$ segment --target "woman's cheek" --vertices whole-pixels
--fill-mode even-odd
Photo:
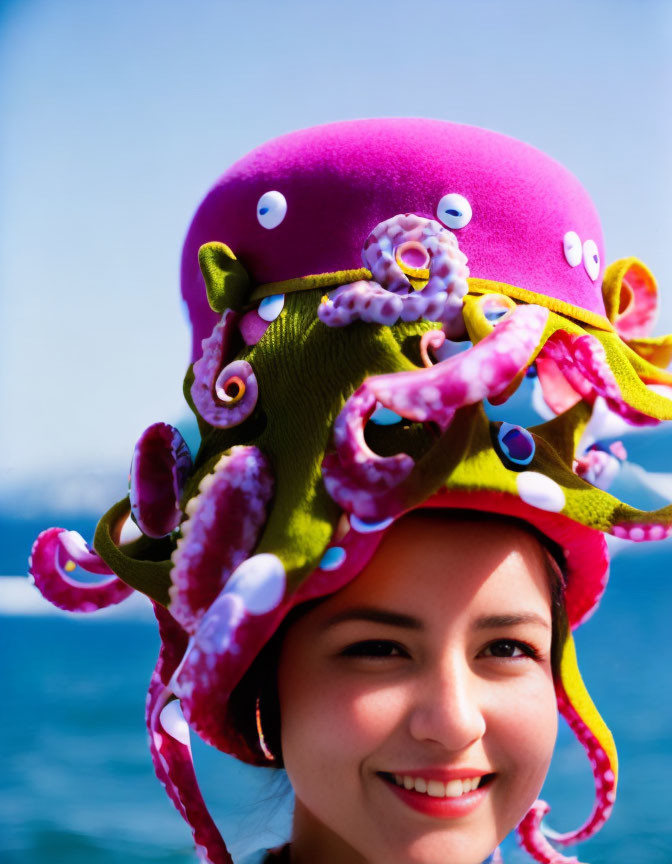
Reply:
[[[285,747],[300,751],[300,760],[318,765],[321,771],[357,766],[373,754],[390,737],[403,721],[407,697],[402,686],[384,686],[361,675],[337,673],[295,676],[281,684],[281,707],[283,751],[287,765],[291,759],[291,752],[285,753]]]
[[[502,759],[513,767],[520,800],[529,807],[538,795],[549,767],[556,741],[558,725],[558,714],[554,688],[551,677],[539,676],[538,680],[522,681],[520,687],[510,688],[506,699],[500,700],[496,710],[491,712],[488,724],[490,734],[486,733],[491,746],[495,747]]]
[[[402,722],[407,701],[403,688],[399,686],[373,687],[361,687],[354,687],[342,694],[343,721],[352,732],[353,736],[357,735],[371,746],[377,746],[388,738]]]

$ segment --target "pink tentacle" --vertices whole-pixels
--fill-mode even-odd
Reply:
[[[425,289],[429,295],[447,291],[453,280],[458,275],[464,278],[469,275],[466,266],[466,256],[460,252],[456,236],[437,221],[409,213],[395,216],[378,224],[364,243],[362,261],[377,282],[393,292],[407,292],[411,286],[408,277],[402,268],[402,263],[414,269],[429,269],[429,280]]]
[[[636,265],[630,267],[623,277],[620,293],[621,308],[614,322],[615,327],[621,338],[627,341],[632,339],[645,338],[651,333],[658,316],[658,306],[657,287],[655,281],[646,268]]]
[[[403,298],[387,290],[375,282],[360,280],[356,282],[341,286],[330,293],[327,300],[321,303],[318,308],[318,317],[326,326],[339,327],[345,326],[357,320],[361,320],[367,323],[378,323],[390,326],[397,322],[403,309]]]
[[[541,826],[542,819],[550,810],[549,805],[542,801],[537,801],[519,825],[518,832],[522,845],[535,859],[543,864],[563,864],[567,861],[576,862],[575,858],[567,859],[554,849],[549,842],[548,838],[561,845],[573,845],[590,838],[604,825],[612,811],[616,795],[616,777],[608,756],[601,744],[574,707],[561,683],[556,683],[558,709],[587,753],[591,764],[595,783],[596,799],[591,814],[581,827],[571,832],[560,833],[543,830]]]
[[[444,331],[440,330],[433,330],[422,334],[420,341],[420,352],[423,364],[427,368],[435,365],[436,360],[431,357],[429,352],[438,351],[444,344],[446,340],[446,335]]]
[[[190,500],[186,508],[187,519],[181,526],[181,536],[172,557],[173,562],[170,612],[188,632],[194,633],[202,616],[217,596],[233,570],[247,558],[255,546],[266,518],[266,508],[273,492],[273,480],[267,460],[257,448],[250,446],[237,446],[219,459],[211,474],[205,475],[201,482],[198,495]]]
[[[395,491],[411,472],[414,464],[410,456],[403,453],[381,458],[369,448],[364,439],[364,426],[378,403],[403,417],[418,422],[434,422],[444,433],[458,408],[500,395],[529,363],[540,340],[548,317],[548,311],[538,306],[528,305],[519,307],[486,337],[471,348],[430,367],[409,372],[400,372],[368,378],[345,404],[334,425],[335,452],[325,455],[322,467],[327,492],[345,509],[364,519],[380,519],[393,514],[399,503]]]
[[[551,349],[547,352],[543,348],[536,360],[536,368],[544,400],[549,407],[557,414],[563,413],[574,405],[585,395],[589,395],[589,388],[583,388],[585,392],[577,392],[551,355]],[[583,387],[583,381],[580,376],[577,385]]]
[[[552,835],[555,841],[563,845],[568,845],[578,843],[591,837],[603,826],[611,814],[616,796],[616,778],[608,757],[601,745],[568,698],[561,684],[556,685],[558,706],[561,713],[588,755],[593,773],[596,791],[596,798],[592,812],[582,827],[570,832]]]
[[[373,281],[361,281],[339,287],[318,309],[318,316],[323,323],[332,327],[346,326],[356,320],[391,325],[399,319],[409,322],[424,318],[443,322],[447,332],[462,332],[462,300],[468,289],[467,280],[469,273],[466,256],[459,249],[456,237],[437,221],[410,214],[401,214],[378,224],[364,243],[362,258],[365,267],[371,270]],[[406,272],[429,269],[429,280],[421,290],[415,291]]]
[[[657,524],[629,522],[631,523],[620,523],[616,524],[612,527],[611,532],[614,536],[623,539],[627,539],[636,542],[656,541],[664,539],[672,535],[672,524],[656,523]]]
[[[240,656],[254,657],[287,611],[283,603],[286,587],[286,575],[283,566],[276,556],[264,553],[248,558],[232,575],[226,586],[204,615],[172,680],[171,688],[181,701],[181,705],[190,724],[206,742],[221,749],[228,750],[225,724],[229,696],[240,675]],[[262,754],[251,754],[253,759],[257,756],[264,762]]]
[[[537,800],[520,823],[517,829],[517,834],[521,845],[533,859],[541,864],[579,864],[577,857],[566,857],[559,852],[550,844],[541,827],[542,818],[550,811],[549,805],[541,800]]]
[[[544,360],[549,359],[553,361],[576,393],[591,405],[597,396],[602,396],[609,408],[633,425],[656,425],[661,421],[650,417],[634,409],[624,400],[616,378],[607,361],[605,350],[600,341],[590,334],[576,335],[559,329],[548,339],[539,355],[543,369]],[[549,405],[554,406],[552,367],[549,367],[540,381],[546,388],[544,396]],[[563,405],[568,399],[563,395],[561,399]]]
[[[59,608],[73,612],[92,612],[121,602],[133,593],[133,589],[117,577],[113,572],[85,542],[78,533],[59,528],[51,528],[40,533],[32,548],[29,564],[29,573],[37,587],[46,599]],[[96,583],[85,583],[74,580],[69,575],[77,566],[89,573],[105,575],[110,578]]]
[[[181,720],[179,708],[171,709],[176,703],[170,702],[171,692],[162,682],[163,648],[151,680],[146,705],[146,720],[149,736],[150,751],[156,775],[176,808],[190,826],[199,859],[210,864],[234,864],[223,839],[208,811],[197,783],[186,721]]]
[[[575,461],[574,468],[576,474],[587,482],[594,486],[603,490],[608,490],[620,471],[622,460],[611,453],[600,449],[592,448],[587,451]]]
[[[203,355],[193,366],[194,380],[191,390],[193,401],[199,413],[210,425],[220,428],[230,428],[243,422],[253,411],[256,406],[258,395],[258,384],[250,363],[242,360],[235,360],[225,365],[232,335],[238,319],[236,314],[228,310],[215,327],[210,337],[202,341]]]
[[[130,498],[131,510],[136,522],[145,535],[154,538],[161,538],[171,533],[178,525],[182,515],[179,505],[186,481],[192,469],[192,458],[188,447],[179,431],[169,424],[155,423],[145,430],[135,446],[130,473]]]

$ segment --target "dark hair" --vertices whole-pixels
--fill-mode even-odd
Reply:
[[[281,747],[279,698],[277,681],[278,663],[285,635],[294,623],[328,598],[331,594],[300,604],[289,612],[278,629],[257,656],[229,698],[227,709],[227,722],[237,730],[250,750],[265,759],[259,741],[256,718],[257,698],[258,700],[265,743],[275,759],[267,765],[277,768],[284,768]],[[565,578],[565,561],[560,547],[529,523],[515,517],[470,510],[445,510],[428,508],[423,510],[414,511],[414,515],[449,515],[455,519],[463,518],[473,521],[494,521],[508,523],[533,535],[547,553],[544,558],[551,594],[552,639],[551,646],[551,665],[554,679],[559,680],[561,655],[569,627],[564,600]]]

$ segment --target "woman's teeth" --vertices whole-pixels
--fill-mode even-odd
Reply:
[[[444,797],[454,798],[475,790],[484,778],[480,777],[453,780],[446,783],[436,780],[427,780],[404,775],[393,775],[396,784],[408,790],[413,789],[417,792],[426,794],[430,796],[439,798]]]

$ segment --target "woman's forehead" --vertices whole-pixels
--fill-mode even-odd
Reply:
[[[324,603],[322,614],[327,616],[335,610],[364,604],[372,608],[388,607],[400,611],[413,609],[420,614],[431,615],[433,611],[475,612],[482,607],[506,606],[508,611],[533,604],[548,611],[551,594],[544,550],[539,541],[523,529],[498,520],[481,521],[446,518],[440,514],[413,514],[407,515],[391,526],[370,562],[356,578]]]

